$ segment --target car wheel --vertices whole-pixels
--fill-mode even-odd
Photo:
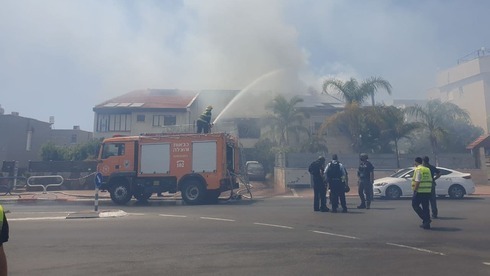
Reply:
[[[192,205],[201,204],[205,200],[207,193],[205,192],[207,192],[204,186],[200,181],[196,180],[189,180],[182,185],[181,193],[182,195],[182,199],[183,199],[185,203]]]
[[[399,199],[402,194],[402,193],[401,189],[397,186],[389,186],[386,190],[385,192],[387,200],[388,199]]]
[[[124,205],[128,203],[130,200],[132,195],[131,194],[129,187],[129,183],[125,180],[121,180],[116,183],[112,188],[110,192],[110,195],[113,202],[120,205]]]
[[[449,187],[448,193],[450,198],[453,199],[459,199],[463,198],[463,197],[466,192],[464,188],[460,185],[458,184],[454,184]]]

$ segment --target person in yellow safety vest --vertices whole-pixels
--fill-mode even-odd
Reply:
[[[413,189],[412,207],[417,214],[422,220],[423,224],[419,226],[424,229],[430,229],[430,222],[431,224],[430,216],[429,203],[431,195],[432,182],[432,178],[431,174],[430,169],[422,165],[423,161],[421,157],[417,157],[415,160],[415,168],[412,180],[412,191]]]
[[[9,228],[5,213],[2,206],[0,204],[0,276],[4,276],[8,275],[7,262],[6,255],[3,247],[3,243],[8,241],[9,237]]]
[[[200,115],[196,123],[197,125],[197,133],[209,133],[212,125],[211,123],[211,119],[212,115],[211,116],[211,111],[213,108],[212,106],[208,106],[204,112]]]

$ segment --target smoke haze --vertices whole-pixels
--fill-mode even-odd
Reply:
[[[103,101],[136,89],[151,88],[208,89],[242,89],[270,71],[285,69],[297,72],[304,84],[320,91],[322,82],[328,77],[363,79],[372,76],[381,76],[393,84],[393,97],[380,95],[379,100],[388,101],[392,98],[421,99],[426,98],[426,90],[433,86],[437,71],[456,64],[457,59],[483,46],[490,46],[487,28],[490,22],[487,12],[490,7],[490,2],[482,0],[464,1],[451,0],[417,1],[376,1],[276,0],[260,1],[256,0],[126,1],[0,0],[0,103],[7,113],[17,111],[23,116],[48,121],[49,116],[55,116],[55,128],[70,128],[74,125],[80,125],[82,129],[91,131],[93,127],[93,107]]]

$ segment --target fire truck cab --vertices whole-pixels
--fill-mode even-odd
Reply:
[[[181,192],[182,198],[187,204],[200,204],[210,202],[216,202],[222,192],[239,187],[235,177],[239,172],[239,149],[237,139],[229,134],[225,133],[211,133],[207,134],[149,134],[137,136],[124,136],[107,138],[103,141],[99,152],[97,169],[103,176],[101,188],[109,191],[113,202],[122,205],[128,203],[133,197],[140,201],[147,201],[153,193],[174,193]]]

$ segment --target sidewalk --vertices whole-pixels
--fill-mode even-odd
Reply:
[[[64,190],[62,191],[48,191],[47,193],[39,192],[24,192],[18,193],[14,192],[10,195],[4,195],[0,196],[0,203],[34,203],[38,201],[56,201],[60,202],[79,201],[94,201],[95,197],[95,190]],[[289,189],[284,193],[278,192],[269,186],[259,182],[254,182],[251,190],[253,198],[264,198],[276,196],[290,196],[313,197],[313,189],[309,187]],[[469,196],[490,196],[490,185],[477,185],[475,189],[475,193]],[[99,201],[110,201],[110,194],[106,191],[99,191]],[[180,199],[180,196],[168,195],[164,194],[164,198],[153,195],[151,199],[155,200],[176,199]],[[358,196],[356,187],[351,187],[351,191],[345,195],[354,197]],[[231,193],[229,191],[222,193],[221,198],[228,196]],[[244,191],[243,195],[247,195]]]

